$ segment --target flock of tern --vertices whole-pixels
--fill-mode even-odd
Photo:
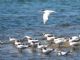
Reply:
[[[78,47],[80,46],[80,35],[78,36],[72,36],[71,38],[57,37],[52,34],[44,34],[43,36],[43,40],[49,42],[47,44],[43,44],[40,42],[41,40],[32,39],[32,37],[28,36],[24,36],[24,37],[21,42],[20,40],[19,40],[15,38],[9,38],[9,42],[13,44],[17,49],[22,49],[20,50],[32,48],[38,49],[41,53],[46,54],[50,54],[52,52],[56,53],[58,55],[63,55],[61,56],[67,55],[72,53],[72,50],[74,50]],[[43,11],[43,22],[45,25],[48,20],[49,15],[53,12],[56,13],[55,11],[51,10],[47,10]],[[72,49],[68,51],[64,51],[63,48],[67,48],[69,47]],[[25,42],[26,42],[26,44],[22,43]],[[2,43],[1,41],[0,43]]]
[[[18,49],[22,49],[20,50],[32,48],[39,50],[41,53],[46,54],[51,54],[49,53],[54,52],[58,55],[64,55],[62,56],[70,54],[74,51],[71,50],[74,50],[80,46],[80,36],[72,36],[71,38],[57,37],[53,36],[55,35],[49,34],[44,34],[43,36],[43,40],[49,42],[47,44],[43,44],[39,41],[43,41],[41,40],[32,39],[32,37],[28,36],[23,36],[25,37],[21,40],[19,40],[15,38],[9,38],[10,43],[11,43]],[[68,51],[64,51],[63,48],[68,48],[68,47],[72,48]],[[22,43],[25,42],[26,42],[26,44]],[[21,42],[22,41],[24,42]]]

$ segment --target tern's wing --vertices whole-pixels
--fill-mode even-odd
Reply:
[[[43,16],[43,22],[45,25],[48,20],[48,16],[51,14],[49,13],[44,13]]]

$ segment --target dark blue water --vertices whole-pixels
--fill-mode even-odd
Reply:
[[[32,36],[34,38],[38,37],[42,35],[42,33],[53,33],[54,35],[61,36],[71,36],[80,34],[80,0],[0,0],[0,40],[4,41],[6,40],[8,41],[10,36],[11,37],[22,38],[23,36],[28,35]],[[24,53],[20,53],[14,49],[13,48],[11,45],[6,45],[8,46],[2,46],[4,47],[0,48],[0,60],[63,60],[61,59],[66,60],[80,60],[79,57],[80,55],[79,54],[74,56],[62,57],[58,57],[54,55],[49,56],[45,57],[39,55],[35,53],[36,54]],[[51,17],[50,15],[49,20],[46,25],[43,24],[42,19],[42,13],[38,11],[45,10],[47,9],[54,10],[58,13],[51,14]]]

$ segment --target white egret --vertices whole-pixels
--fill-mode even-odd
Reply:
[[[43,16],[43,22],[45,25],[48,20],[49,15],[53,12],[56,12],[52,10],[44,10],[43,13],[44,11]]]

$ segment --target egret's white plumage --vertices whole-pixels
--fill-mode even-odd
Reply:
[[[44,12],[43,15],[43,22],[45,25],[47,21],[49,16],[52,12],[56,12],[52,10],[44,10],[46,11],[42,11]]]

